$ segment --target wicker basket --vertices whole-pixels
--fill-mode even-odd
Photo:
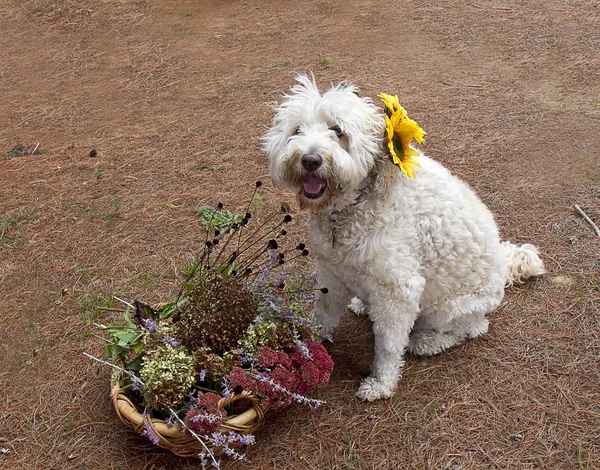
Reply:
[[[120,420],[140,434],[145,430],[145,422],[159,438],[157,445],[181,457],[197,457],[204,448],[200,442],[192,436],[183,433],[178,426],[168,426],[164,420],[152,418],[141,414],[121,387],[122,375],[119,371],[114,371],[112,378],[111,400]],[[218,404],[218,409],[222,409],[233,402],[244,399],[251,401],[252,407],[239,415],[232,415],[222,424],[220,429],[222,433],[230,431],[247,434],[251,434],[262,424],[266,410],[261,404],[259,398],[251,392],[243,391],[228,398],[222,398]],[[214,449],[214,453],[217,457],[221,453],[221,449]]]

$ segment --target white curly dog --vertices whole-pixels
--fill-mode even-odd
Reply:
[[[301,208],[310,209],[309,242],[315,254],[320,285],[328,287],[328,294],[319,294],[315,314],[327,330],[333,330],[338,324],[346,307],[352,301],[353,310],[366,312],[372,322],[375,342],[375,355],[371,375],[363,380],[356,394],[359,399],[371,401],[392,396],[402,372],[405,350],[417,355],[432,355],[442,352],[468,338],[476,338],[489,330],[486,315],[497,308],[503,298],[505,286],[545,272],[535,246],[528,244],[519,246],[501,241],[492,213],[468,186],[438,163],[424,156],[414,157],[420,166],[414,179],[407,177],[389,160],[384,137],[385,121],[383,112],[368,97],[359,97],[357,87],[343,83],[320,95],[313,78],[301,75],[277,110],[272,126],[264,137],[273,181],[296,194]]]

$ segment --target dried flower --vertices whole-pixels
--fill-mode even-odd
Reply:
[[[168,343],[162,343],[155,349],[146,352],[143,365],[140,374],[141,378],[145,385],[144,390],[144,396],[149,404],[154,408],[163,411],[173,408],[177,408],[183,404],[190,388],[196,380],[196,369],[194,363],[194,357],[184,348],[176,348]]]
[[[208,380],[213,381],[217,381],[235,366],[242,366],[242,359],[240,353],[237,349],[233,349],[224,353],[221,355],[215,353],[209,348],[205,347],[197,350],[195,357],[196,368],[205,371],[201,381]]]
[[[192,409],[187,412],[185,418],[185,424],[187,428],[200,435],[205,435],[219,430],[221,425],[227,419],[227,414],[225,410],[219,409],[218,405],[221,397],[214,393],[207,393],[199,392]]]
[[[145,412],[143,415],[144,419],[143,423],[144,431],[140,435],[149,439],[153,444],[157,445],[160,441],[161,437],[156,432],[151,425],[147,416]]]
[[[278,324],[273,321],[265,320],[250,325],[247,330],[245,335],[238,341],[239,345],[247,355],[253,356],[262,345],[269,346],[275,349],[287,349],[292,347],[294,343],[294,337],[289,325]]]
[[[238,341],[255,318],[257,310],[257,305],[251,291],[245,286],[241,280],[231,276],[222,276],[217,273],[211,273],[192,290],[189,296],[189,300],[180,310],[178,320],[174,327],[176,338],[189,348],[207,347],[214,353],[221,354],[235,347]]]

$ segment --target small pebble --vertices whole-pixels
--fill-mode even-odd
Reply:
[[[94,150],[91,150],[89,155],[91,159],[92,158],[98,157],[97,156],[97,150],[93,149]]]

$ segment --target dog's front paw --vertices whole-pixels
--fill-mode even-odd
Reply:
[[[357,315],[363,315],[367,313],[367,310],[365,305],[362,300],[357,297],[353,297],[351,301],[349,305],[348,304],[349,309]]]
[[[357,398],[363,401],[372,401],[380,399],[389,398],[394,394],[395,388],[394,386],[387,385],[374,377],[368,377],[362,381],[360,386],[356,394]]]

